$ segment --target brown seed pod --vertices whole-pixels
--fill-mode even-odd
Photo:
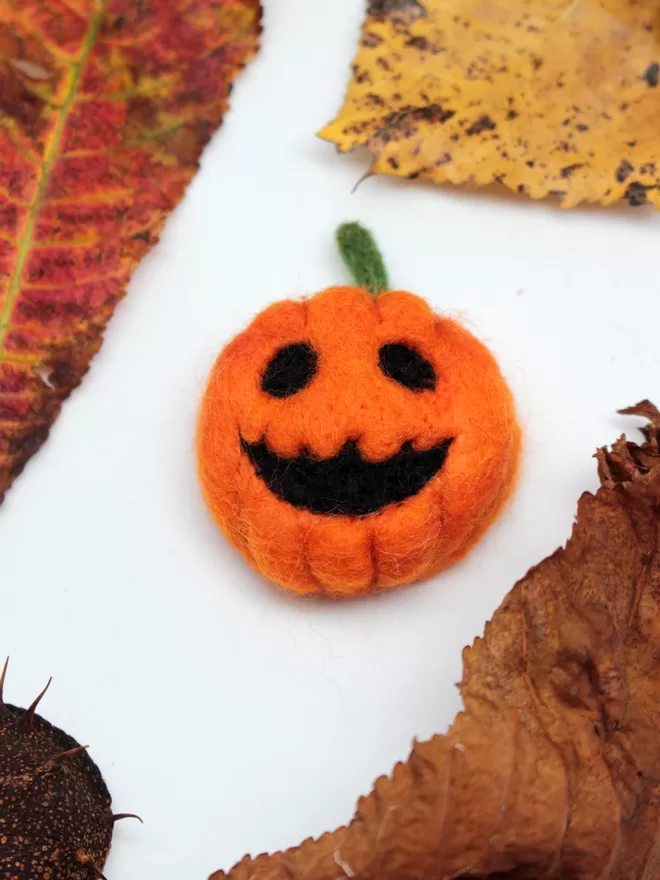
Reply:
[[[114,822],[126,814],[112,815],[110,795],[99,769],[86,752],[87,746],[80,746],[74,739],[35,713],[48,685],[27,710],[3,702],[3,688],[7,667],[5,662],[0,678],[0,880],[93,880],[100,877],[110,848]]]

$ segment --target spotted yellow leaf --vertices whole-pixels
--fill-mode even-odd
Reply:
[[[585,202],[609,204],[624,197],[632,206],[650,202],[660,207],[660,15],[657,3],[622,0],[371,0],[345,102],[337,118],[319,133],[343,152],[365,144],[373,156],[372,171],[476,187],[496,182],[535,198],[556,195],[566,208]]]

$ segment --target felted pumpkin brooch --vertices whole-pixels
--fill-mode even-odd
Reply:
[[[197,428],[198,471],[205,499],[221,530],[259,572],[280,586],[297,593],[354,596],[398,586],[430,576],[460,559],[482,536],[512,490],[520,458],[521,439],[512,396],[490,351],[460,324],[435,314],[423,298],[402,290],[390,290],[381,256],[370,234],[357,224],[345,224],[336,233],[340,250],[358,286],[331,287],[307,299],[280,301],[267,308],[219,354],[206,389]]]

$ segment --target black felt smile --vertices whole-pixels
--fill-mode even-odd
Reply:
[[[364,516],[378,511],[390,504],[403,501],[419,492],[443,467],[453,438],[445,440],[428,450],[416,451],[410,442],[406,442],[395,455],[381,462],[369,462],[362,458],[356,442],[348,441],[336,456],[326,459],[315,457],[306,451],[296,457],[282,457],[271,451],[265,442],[249,443],[241,438],[242,448],[250,460],[256,472],[273,494],[292,505],[318,514]]]

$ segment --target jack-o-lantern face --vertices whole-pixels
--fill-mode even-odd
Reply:
[[[511,490],[519,459],[520,439],[512,398],[491,353],[458,323],[436,316],[421,298],[398,290],[375,297],[358,287],[334,287],[303,301],[283,301],[270,307],[224,349],[216,363],[203,401],[198,433],[199,472],[208,505],[225,534],[266,577],[295,592],[354,595],[415,581],[455,562],[479,538]]]

